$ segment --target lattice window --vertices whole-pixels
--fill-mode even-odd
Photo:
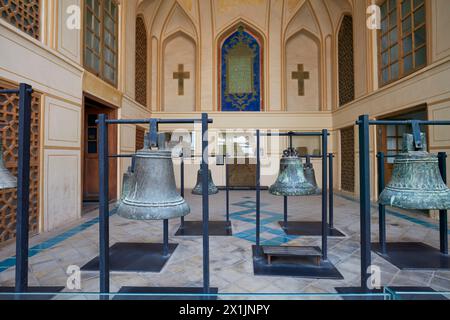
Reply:
[[[380,85],[384,85],[409,74],[427,65],[426,24],[426,5],[424,0],[387,0],[381,6],[381,29],[379,33],[379,73]]]
[[[355,95],[354,93],[355,89],[354,82],[354,63],[353,32],[353,21],[351,16],[346,15],[343,19],[339,32],[338,39],[338,53],[339,75],[339,105],[341,106],[354,100]]]
[[[346,191],[353,192],[355,191],[355,135],[353,126],[340,131],[341,133],[341,189]]]
[[[139,16],[136,20],[136,42],[135,65],[135,100],[141,104],[145,106],[147,105],[147,40],[145,24],[143,18]]]
[[[113,0],[85,0],[85,25],[84,66],[90,71],[111,84],[117,86],[118,64],[118,4]]]
[[[136,129],[136,142],[135,140],[136,151],[143,149],[144,147],[145,129],[142,128],[137,126]]]
[[[3,158],[5,166],[12,174],[17,175],[18,157],[18,106],[19,100],[17,95],[0,95],[0,123],[6,122],[7,126],[1,131],[1,141],[3,148]],[[30,233],[38,233],[39,215],[39,151],[40,147],[39,136],[40,129],[39,124],[40,95],[34,93],[32,97],[32,116],[31,139],[30,180]],[[15,223],[17,199],[16,189],[11,190],[0,190],[0,243],[15,238]],[[10,86],[0,83],[0,89],[11,88]]]
[[[4,19],[19,29],[23,31],[31,36],[36,39],[39,39],[40,35],[40,22],[39,18],[40,6],[40,0],[0,0],[0,17]]]

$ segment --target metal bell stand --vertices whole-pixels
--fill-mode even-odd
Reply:
[[[371,241],[371,209],[370,186],[370,131],[369,129],[371,125],[411,125],[415,144],[419,148],[421,145],[421,140],[420,125],[429,126],[450,126],[450,121],[399,120],[369,120],[369,115],[361,115],[356,123],[359,128],[359,154],[360,176],[360,226],[361,248],[361,274],[360,287],[347,287],[335,288],[339,293],[380,292],[384,288],[374,289],[370,288],[368,283],[371,277],[370,270],[372,263],[371,250],[372,246]],[[409,244],[405,245],[400,245],[385,243],[385,210],[384,206],[379,206],[380,222],[380,238],[381,243],[376,245],[380,251],[381,256],[392,263],[396,262],[399,266],[411,266],[414,268],[418,268],[426,262],[421,260],[434,256],[433,261],[427,264],[428,269],[444,268],[448,269],[450,265],[450,257],[448,254],[448,235],[447,210],[440,210],[440,232],[441,248],[440,252],[436,249]],[[396,288],[388,287],[391,289],[395,289],[403,291],[435,291],[428,287],[410,287]],[[441,174],[446,181],[445,158],[441,153],[440,158],[440,164]],[[384,189],[384,174],[382,180],[378,187]],[[431,299],[433,297],[425,295],[421,298]],[[384,249],[387,254],[382,254]],[[381,163],[380,157],[377,162]],[[417,294],[416,299],[421,297]],[[384,167],[384,158],[383,165],[378,167]]]
[[[231,222],[229,216],[229,197],[228,174],[228,167],[229,166],[225,165],[226,175],[226,221],[209,221],[209,236],[232,236],[232,227]],[[203,235],[202,221],[185,221],[185,217],[180,217],[180,226],[174,236],[199,236]],[[181,195],[184,199],[185,188],[184,167],[184,159],[183,154],[181,154],[180,173],[180,179]],[[225,156],[224,159],[228,159]]]
[[[310,221],[288,221],[288,196],[284,196],[284,220],[279,222],[279,224],[283,229],[287,235],[310,236],[322,236],[322,222]],[[324,156],[329,158],[328,161],[329,164],[328,168],[329,172],[328,187],[328,194],[329,202],[328,200],[329,211],[327,228],[328,230],[328,236],[333,237],[346,237],[343,233],[334,227],[334,200],[333,177],[333,161],[334,155],[323,152],[323,154],[319,156],[313,155],[304,156],[302,157],[318,158],[323,159]],[[278,134],[278,136],[289,136],[289,147],[292,149],[293,145],[292,136],[312,136],[311,134],[305,135],[299,133],[289,132],[285,134]],[[326,180],[322,179],[323,186],[321,193],[323,199],[327,197],[326,188]],[[319,136],[323,137],[324,132],[315,134],[313,136]]]
[[[110,295],[110,273],[111,269],[110,262],[109,233],[109,219],[110,215],[108,198],[109,182],[108,176],[109,170],[108,137],[108,125],[131,124],[150,124],[150,142],[153,146],[157,141],[157,128],[158,124],[190,124],[202,122],[202,154],[207,154],[208,150],[208,142],[207,137],[208,127],[208,123],[212,123],[212,119],[208,119],[208,114],[203,113],[201,119],[148,119],[126,120],[108,120],[105,114],[100,114],[97,122],[99,130],[99,245],[100,253],[99,257],[100,283],[100,297],[104,300],[108,300]],[[209,226],[208,222],[209,214],[209,196],[206,188],[204,189],[202,202],[203,214],[203,288],[189,287],[122,287],[114,299],[182,299],[187,296],[191,299],[209,299],[213,298],[217,295],[218,289],[210,287],[209,252]],[[207,184],[208,160],[202,159],[201,167],[203,175],[203,183]],[[167,246],[168,240],[168,222],[164,220],[164,242]]]
[[[328,259],[328,250],[327,239],[328,235],[327,210],[327,168],[328,130],[324,129],[321,133],[305,132],[295,132],[274,134],[270,134],[272,136],[318,136],[322,137],[322,149],[325,156],[322,157],[322,185],[325,186],[322,190],[322,216],[321,229],[322,243],[321,248],[317,247],[291,246],[263,246],[260,244],[261,196],[261,192],[260,177],[261,173],[260,148],[260,130],[256,130],[257,144],[256,195],[256,245],[252,246],[253,255],[254,275],[281,276],[290,276],[323,279],[343,279],[342,275]],[[287,258],[296,259],[295,263],[283,262],[272,263],[271,257]],[[298,260],[306,258],[316,258],[316,264],[312,263],[306,264]],[[284,202],[286,205],[286,196]],[[263,134],[268,136],[269,134]]]
[[[160,272],[175,251],[178,246],[178,244],[169,243],[169,222],[167,219],[163,221],[163,243],[116,243],[109,249],[110,253],[109,262],[111,271],[124,272]],[[84,265],[81,269],[83,271],[99,271],[99,256],[97,256]],[[135,165],[135,154],[122,154],[109,156],[109,158],[132,158],[131,168],[133,173]],[[114,213],[115,209],[110,212]]]
[[[54,295],[51,293],[56,293],[64,289],[64,287],[30,287],[28,283],[29,249],[29,196],[30,174],[30,146],[31,132],[32,96],[33,90],[31,86],[22,82],[17,89],[12,89],[0,90],[0,94],[10,94],[19,96],[19,122],[18,161],[17,194],[16,228],[15,287],[0,287],[0,292],[5,293],[16,293],[17,295],[0,296],[0,299],[9,299],[44,300],[51,299]],[[26,293],[33,293],[37,295],[27,295]]]
[[[379,243],[372,243],[375,252],[400,269],[450,269],[450,257],[448,254],[448,234],[447,211],[441,210],[439,215],[440,251],[426,244],[418,242],[386,242],[386,209],[384,205],[379,204]],[[379,195],[384,190],[385,186],[384,176],[385,172],[384,168],[385,156],[383,152],[377,154],[378,162],[378,189]],[[444,182],[446,183],[446,164],[447,154],[441,151],[438,155],[440,172]]]

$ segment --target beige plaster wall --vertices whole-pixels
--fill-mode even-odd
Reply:
[[[167,112],[184,112],[195,111],[196,107],[196,45],[194,41],[184,33],[177,33],[170,39],[168,39],[164,47],[163,58],[164,56],[164,78],[163,76],[164,91],[163,110]],[[181,64],[184,68],[184,72],[189,72],[189,78],[184,80],[184,93],[180,94],[178,86],[178,80],[174,78],[174,72],[178,72],[178,66]]]
[[[286,64],[288,56],[293,59],[299,47],[298,42],[295,49],[288,49],[289,39],[302,29],[314,34],[315,42],[301,43],[301,50],[314,52],[313,73],[317,73],[308,85],[312,87],[314,104],[309,103],[299,111],[318,110],[331,110],[333,107],[335,91],[333,84],[336,70],[333,61],[335,52],[334,43],[337,24],[343,13],[351,12],[352,8],[347,0],[332,1],[326,0],[252,0],[232,1],[214,0],[210,1],[192,0],[146,0],[138,6],[137,11],[144,14],[149,35],[149,50],[152,60],[150,73],[151,81],[150,97],[152,109],[156,111],[164,110],[168,96],[166,92],[167,72],[173,73],[177,69],[172,67],[170,71],[166,71],[168,57],[173,61],[173,55],[179,55],[179,46],[166,47],[169,40],[175,33],[182,32],[192,38],[196,45],[196,72],[195,87],[186,88],[186,95],[195,96],[197,111],[217,111],[220,94],[218,87],[218,64],[219,40],[221,36],[239,23],[244,23],[261,36],[264,50],[263,60],[264,74],[264,110],[277,112],[288,108],[292,101],[287,101],[287,80],[294,69]],[[296,62],[290,60],[289,64],[308,63],[309,57],[298,56]],[[295,101],[296,105],[304,101]]]
[[[308,32],[300,31],[291,37],[286,44],[286,73],[285,86],[287,106],[287,111],[318,111],[321,109],[320,96],[320,77],[321,73],[320,62],[320,44],[315,36]],[[297,80],[293,79],[292,72],[297,72],[297,65],[302,63],[304,72],[309,72],[309,79],[304,79],[304,95],[299,95],[299,85]]]

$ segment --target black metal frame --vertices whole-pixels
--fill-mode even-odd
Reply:
[[[0,291],[7,292],[13,291],[17,294],[22,294],[27,292],[50,293],[60,292],[65,287],[28,287],[28,280],[29,252],[29,197],[30,175],[30,154],[31,132],[32,98],[33,89],[29,84],[19,83],[19,89],[12,89],[0,90],[0,94],[11,94],[19,96],[19,119],[18,156],[17,193],[16,228],[16,257],[15,284],[15,288],[0,288]],[[37,299],[50,299],[54,295],[40,295]],[[18,295],[16,298],[32,299],[24,295],[22,297]]]
[[[327,238],[329,230],[327,218],[327,203],[328,199],[327,195],[328,193],[326,188],[328,181],[328,163],[327,165],[328,157],[328,138],[329,134],[327,129],[323,129],[321,133],[309,132],[297,132],[279,133],[263,134],[267,136],[278,136],[282,137],[285,136],[289,137],[290,147],[292,147],[292,140],[293,136],[297,136],[322,137],[322,187],[322,226],[321,230],[322,244],[322,259],[327,261]],[[256,182],[257,186],[256,190],[257,196],[257,203],[260,202],[260,148],[260,138],[261,134],[259,129],[256,133],[257,139],[257,175]],[[284,195],[284,221],[287,222],[287,201],[288,197]],[[256,246],[260,248],[259,237],[260,230],[258,222],[256,233],[257,233],[256,242]],[[256,216],[258,221],[260,218],[260,205],[257,205],[257,211]]]
[[[278,222],[287,235],[312,236],[321,236],[321,222],[309,221],[288,221],[288,197],[284,195],[284,202],[283,206],[284,216],[283,221]],[[333,237],[347,237],[344,233],[334,227],[334,197],[333,164],[334,154],[330,153],[328,155],[328,175],[329,173],[328,183],[328,236]],[[305,155],[300,158],[317,158],[322,159],[323,155]],[[292,147],[292,139],[290,139],[290,147]],[[323,198],[323,191],[320,192]]]
[[[178,244],[169,244],[169,222],[167,219],[163,221],[163,243],[117,243],[110,247],[110,269],[113,271],[119,271],[148,272],[160,272],[172,255],[178,246]],[[80,270],[91,271],[99,271],[99,256],[97,256],[83,266]],[[135,154],[118,154],[109,156],[109,158],[131,158],[131,171],[134,172],[136,156]],[[144,254],[146,258],[144,260],[142,254]]]
[[[226,175],[226,184],[225,188],[226,194],[226,221],[209,221],[210,225],[210,236],[232,236],[232,227],[230,219],[229,210],[229,193],[228,176],[227,155],[224,155]],[[180,228],[176,231],[175,236],[201,236],[203,231],[201,227],[202,221],[186,221],[184,217],[180,217]],[[184,198],[185,190],[185,181],[184,174],[185,170],[184,165],[184,158],[182,153],[180,156],[181,161],[180,166],[180,184],[181,194]]]
[[[327,198],[328,167],[327,163],[328,157],[328,139],[329,133],[327,129],[323,129],[321,133],[311,132],[293,132],[285,133],[263,134],[267,136],[288,136],[292,145],[292,136],[299,136],[322,137],[322,152],[324,156],[322,156],[322,187],[322,213],[321,232],[322,242],[321,246],[322,260],[322,264],[317,267],[304,266],[300,265],[294,267],[290,266],[262,266],[261,261],[263,258],[262,251],[262,247],[260,243],[260,223],[261,195],[260,174],[261,176],[260,141],[261,133],[259,129],[256,132],[257,166],[256,173],[256,244],[253,249],[254,263],[255,273],[258,272],[270,275],[295,276],[302,276],[320,278],[329,278],[342,279],[342,276],[328,259],[328,244],[327,240],[328,234],[327,211]],[[286,206],[287,197],[284,197],[284,202]]]
[[[370,218],[371,214],[370,183],[370,153],[369,149],[370,143],[370,131],[369,129],[371,125],[412,125],[415,148],[422,148],[422,143],[420,129],[420,125],[430,126],[445,125],[450,125],[450,121],[436,121],[414,120],[369,120],[369,115],[361,115],[356,123],[359,127],[359,150],[360,172],[360,199],[361,249],[361,288],[365,291],[370,291],[367,283],[370,276],[368,269],[371,265],[371,222]],[[440,227],[444,227],[444,219],[441,219]],[[442,211],[440,217],[446,216],[446,211]],[[441,173],[445,173],[445,168],[441,168]]]
[[[373,244],[375,251],[387,260],[401,269],[419,269],[424,268],[428,269],[432,267],[437,269],[450,267],[450,256],[448,256],[448,234],[447,211],[441,209],[439,217],[440,249],[439,251],[425,244],[416,242],[409,242],[387,243],[386,228],[386,210],[385,205],[378,204],[379,216],[379,240],[378,244]],[[378,195],[382,193],[385,187],[385,158],[395,158],[395,155],[386,155],[382,152],[377,152],[378,183]],[[440,172],[443,180],[446,184],[446,162],[447,154],[441,151],[438,155]]]
[[[157,128],[158,124],[191,124],[201,122],[202,126],[202,155],[208,154],[208,124],[214,121],[208,118],[208,113],[203,113],[201,119],[142,119],[126,120],[122,119],[118,120],[108,120],[106,115],[103,114],[99,115],[97,122],[99,130],[99,188],[100,193],[99,202],[99,222],[100,272],[100,293],[101,299],[109,299],[110,291],[109,243],[109,232],[108,179],[109,165],[108,161],[109,157],[108,150],[108,125],[131,124],[150,124],[150,144],[153,146],[157,144]],[[217,292],[216,288],[210,288],[209,249],[209,196],[206,188],[204,188],[202,197],[203,225],[203,283],[202,296],[208,298],[211,292]],[[207,186],[208,172],[208,158],[202,157],[201,167],[203,175],[203,182]],[[124,291],[129,291],[130,287],[123,287]],[[158,288],[162,290],[176,288]],[[199,290],[192,288],[197,294]],[[142,292],[142,288],[133,288],[139,290]]]

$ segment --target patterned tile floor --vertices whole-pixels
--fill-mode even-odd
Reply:
[[[329,238],[329,258],[344,276],[344,280],[333,280],[280,277],[254,276],[251,252],[251,247],[255,240],[255,204],[253,191],[231,191],[230,216],[233,228],[233,237],[210,237],[210,257],[211,285],[219,288],[219,292],[240,295],[221,296],[220,299],[261,299],[266,296],[252,296],[251,293],[268,294],[268,298],[293,299],[320,298],[314,294],[335,293],[334,287],[355,286],[359,284],[360,255],[359,244],[359,203],[341,196],[335,196],[335,226],[348,236],[344,238]],[[33,237],[30,241],[30,256],[29,281],[31,286],[66,286],[67,278],[66,271],[69,265],[82,266],[98,254],[98,225],[97,210],[85,215],[82,220],[59,230]],[[180,245],[161,273],[111,273],[111,291],[116,292],[123,286],[202,286],[202,237],[173,237],[179,226],[179,220],[171,220],[170,225],[170,241]],[[390,211],[387,217],[388,241],[417,241],[439,248],[438,222],[426,218]],[[261,244],[280,245],[320,245],[320,238],[310,237],[286,236],[278,224],[282,218],[283,198],[270,195],[264,190],[261,201]],[[450,270],[420,271],[401,271],[377,255],[372,253],[373,262],[382,268],[382,285],[393,286],[429,286],[439,291],[450,291]],[[162,242],[162,222],[152,221],[130,221],[113,214],[110,221],[110,245],[119,242]],[[289,216],[291,220],[320,221],[320,196],[289,198]],[[0,286],[12,286],[14,282],[14,244],[0,248]],[[82,272],[82,290],[78,293],[66,289],[65,292],[74,294],[57,297],[63,299],[93,299],[99,297],[82,294],[86,292],[99,292],[98,272]],[[210,197],[210,220],[224,220],[225,210],[225,191]],[[187,193],[187,200],[191,206],[191,213],[185,220],[201,220],[201,198]],[[372,240],[377,241],[377,212],[374,206],[372,217]],[[282,295],[304,293],[315,296],[302,296]],[[327,299],[336,297],[326,295]]]

